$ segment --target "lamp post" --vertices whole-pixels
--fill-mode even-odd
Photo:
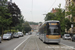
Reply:
[[[73,24],[71,24],[71,29],[72,27],[71,33],[73,33]]]

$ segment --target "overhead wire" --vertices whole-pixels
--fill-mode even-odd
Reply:
[[[31,12],[32,17],[32,21],[34,21],[33,16],[33,0],[32,1]]]
[[[48,14],[48,12],[55,3],[57,1],[55,0],[48,10],[47,12]]]

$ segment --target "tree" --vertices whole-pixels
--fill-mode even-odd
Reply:
[[[56,13],[56,20],[59,20],[60,21],[61,31],[61,32],[65,32],[65,11],[63,9],[59,8],[58,9]]]
[[[34,22],[27,22],[31,25],[38,25],[38,23]]]
[[[11,13],[12,21],[13,22],[9,25],[11,30],[11,27],[14,27],[18,25],[19,23],[20,25],[20,20],[22,16],[21,17],[21,12],[19,8],[15,3],[10,3],[9,1],[8,6],[9,12]],[[14,7],[14,8],[13,9],[13,7]]]
[[[2,28],[2,36],[3,34],[3,30],[4,26],[10,25],[12,21],[11,22],[11,17],[9,18],[6,16],[10,16],[10,12],[9,14],[8,11],[7,5],[4,4],[8,1],[7,0],[3,0],[2,2],[1,0],[0,11],[0,25]]]
[[[13,28],[20,31],[24,30],[23,29],[23,23],[25,23],[24,18],[21,14],[21,19],[19,19],[19,21],[20,23]]]
[[[45,18],[45,21],[50,20],[56,19],[54,18],[56,17],[55,14],[51,13],[48,13]]]
[[[60,3],[58,7],[60,7],[56,9],[56,13],[52,14],[53,13],[48,13],[45,18],[45,22],[47,20],[56,20],[60,21],[61,31],[62,33],[65,32],[65,10],[60,8],[61,6],[61,5]]]
[[[28,22],[26,21],[23,26],[25,26],[23,28],[26,33],[32,30],[31,29],[31,28]]]
[[[73,2],[71,2],[73,3],[66,7],[68,10],[66,13],[66,16],[71,15],[72,15],[71,21],[73,22],[74,20],[73,16],[74,18],[75,16],[75,5]]]
[[[71,27],[71,23],[69,19],[67,18],[65,18],[65,26],[68,31]]]

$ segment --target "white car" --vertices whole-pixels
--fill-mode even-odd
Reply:
[[[6,40],[10,39],[9,40],[11,39],[11,35],[9,34],[4,34],[3,37],[3,39],[8,39]]]
[[[1,42],[1,35],[0,37],[0,44]]]
[[[14,33],[13,36],[14,37],[15,37],[19,38],[19,34],[18,33]]]
[[[63,39],[67,40],[71,40],[71,38],[70,34],[64,34]]]
[[[25,34],[28,35],[28,33]]]
[[[23,37],[24,34],[22,32],[18,32],[19,36],[19,37]]]

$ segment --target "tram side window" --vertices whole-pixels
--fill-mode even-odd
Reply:
[[[45,25],[44,29],[44,33],[47,33],[47,30]]]

